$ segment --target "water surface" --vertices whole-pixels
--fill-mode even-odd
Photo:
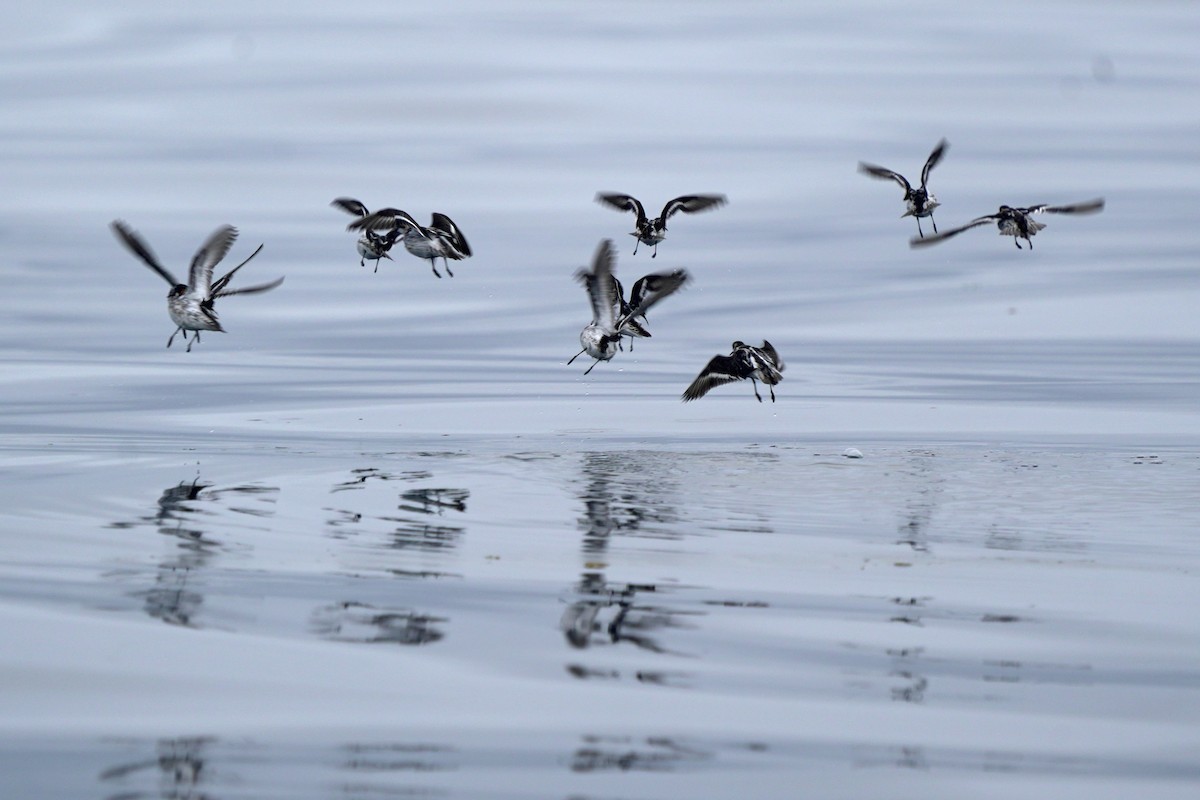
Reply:
[[[0,320],[0,633],[0,773],[20,797],[795,797],[799,785],[822,797],[1193,797],[1200,777],[1196,606],[1200,371],[1195,213],[1200,186],[1200,21],[1189,4],[1062,3],[993,8],[681,3],[359,5],[334,9],[218,4],[187,11],[138,2],[113,12],[76,4],[20,12],[0,35],[0,137],[6,177],[0,240],[7,291]],[[239,226],[238,261],[263,242],[245,282],[287,278],[276,292],[220,301],[227,332],[168,349],[163,282],[118,246],[106,226],[125,218],[177,274],[217,224]],[[617,241],[621,279],[686,265],[692,285],[651,312],[653,337],[591,372],[566,364],[591,311],[572,275],[604,237]],[[896,186],[856,174],[859,159],[914,175],[941,136],[952,145],[930,181],[947,228],[1006,204],[1108,200],[1100,216],[1051,218],[1029,253],[984,228],[917,252]],[[362,269],[333,197],[453,216],[477,253],[441,281],[412,256]],[[678,395],[711,355],[767,338],[789,365],[773,405],[736,383],[685,406]],[[631,220],[591,201],[596,191],[632,192],[652,208],[683,192],[726,192],[728,207],[673,221],[657,258],[632,253]]]

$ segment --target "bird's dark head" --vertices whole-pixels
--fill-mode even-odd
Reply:
[[[174,299],[180,297],[185,294],[188,288],[186,284],[177,284],[172,287],[168,294],[168,299]]]
[[[737,340],[732,343],[731,349],[736,350],[745,347],[745,345],[741,340]]]
[[[1001,205],[999,208],[999,214],[1005,215],[1006,214],[1012,214],[1016,211],[1014,208],[1007,205]]]

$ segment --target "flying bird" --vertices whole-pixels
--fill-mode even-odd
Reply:
[[[111,222],[111,227],[118,240],[149,267],[160,275],[171,287],[167,297],[168,314],[177,327],[166,344],[170,347],[176,334],[182,333],[184,341],[189,341],[186,349],[189,353],[193,344],[200,342],[200,331],[224,332],[214,308],[214,301],[221,297],[264,292],[275,288],[283,282],[283,276],[269,283],[237,289],[226,288],[236,272],[257,255],[263,249],[261,244],[249,257],[217,280],[212,282],[213,270],[229,251],[238,236],[237,228],[227,225],[217,228],[202,245],[195,255],[190,266],[188,284],[180,283],[158,260],[144,240],[122,220]],[[188,331],[195,333],[192,339],[188,339]]]
[[[686,402],[698,399],[717,386],[750,378],[757,399],[761,403],[762,399],[757,389],[756,381],[761,381],[769,387],[771,399],[775,402],[773,387],[781,381],[785,365],[771,344],[764,339],[761,347],[754,347],[739,341],[733,341],[731,354],[714,356],[683,393],[682,400]]]
[[[912,216],[917,219],[919,235],[923,237],[920,219],[927,216],[933,225],[934,232],[937,232],[936,222],[933,218],[933,212],[940,204],[935,196],[927,190],[927,182],[929,174],[942,158],[948,146],[948,142],[943,138],[932,151],[922,168],[920,186],[914,189],[904,176],[890,169],[859,161],[859,171],[869,176],[881,179],[889,179],[897,182],[905,191],[904,198],[907,210],[901,217]]]
[[[669,200],[658,217],[651,219],[647,218],[642,203],[630,195],[607,193],[598,193],[595,200],[618,210],[632,212],[636,215],[635,230],[629,234],[637,238],[634,251],[635,255],[640,244],[655,247],[651,258],[656,257],[658,244],[665,239],[668,219],[677,212],[694,213],[719,207],[727,202],[725,195],[711,194],[685,195]]]
[[[620,285],[613,274],[615,251],[611,240],[603,240],[598,247],[594,257],[591,270],[579,269],[575,276],[587,289],[593,313],[592,322],[583,328],[580,335],[581,350],[566,363],[570,363],[585,353],[597,360],[583,373],[589,374],[596,364],[613,359],[618,349],[622,337],[650,337],[649,333],[635,318],[644,316],[646,311],[666,297],[680,289],[690,278],[683,268],[671,272],[648,275],[638,281],[630,302],[626,304],[621,297]]]
[[[945,231],[927,238],[912,238],[909,245],[915,248],[938,243],[972,228],[995,222],[1000,235],[1014,237],[1014,243],[1018,249],[1022,249],[1019,240],[1025,239],[1031,251],[1032,247],[1031,237],[1047,226],[1033,219],[1033,215],[1044,213],[1067,214],[1084,214],[1097,213],[1103,209],[1105,202],[1103,198],[1068,205],[1052,206],[1044,204],[1021,208],[1002,205],[996,213],[979,217],[962,226]]]
[[[357,243],[357,251],[361,257],[360,266],[365,266],[365,260],[370,259],[375,260],[375,272],[377,272],[380,260],[384,258],[392,260],[389,251],[396,241],[400,234],[399,225],[386,232],[382,233],[368,229],[364,230]],[[340,197],[332,200],[331,205],[359,218],[369,217],[369,212],[364,204],[354,198]]]
[[[442,277],[436,268],[436,258],[442,256],[447,274],[453,277],[448,260],[463,260],[473,254],[465,237],[455,223],[445,214],[434,212],[429,226],[422,226],[409,214],[399,209],[385,208],[351,223],[347,229],[370,231],[403,231],[399,236],[407,251],[420,258],[430,260],[433,272],[438,278]]]

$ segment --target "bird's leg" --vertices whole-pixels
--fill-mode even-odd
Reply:
[[[655,258],[657,254],[657,241],[654,245],[654,249],[652,253],[652,258]]]
[[[380,258],[376,258],[375,261],[375,265],[374,272],[377,274],[380,261]]]
[[[934,220],[932,212],[930,212],[930,216],[931,222],[932,223],[935,234],[937,233],[936,221]]]
[[[365,267],[365,256],[363,256],[360,260],[360,267]]]
[[[571,359],[566,364],[569,365],[580,355],[586,352],[586,347],[578,353],[571,357]]]
[[[601,362],[601,361],[602,360],[598,359],[585,371],[584,375],[586,375],[590,373],[595,366]]]
[[[1018,237],[1014,237],[1014,242],[1015,246],[1019,249],[1022,249],[1019,243],[1019,239]]]
[[[188,341],[188,345],[185,351],[190,353],[192,348],[193,344],[199,342],[200,336],[199,331],[195,331],[192,340]],[[185,338],[186,340],[186,333]]]
[[[757,389],[755,378],[751,377],[752,385],[756,398],[758,402],[762,403],[762,399]]]
[[[773,403],[777,401],[776,400],[773,389],[773,385],[769,384],[768,384],[770,392],[770,396]]]
[[[182,327],[177,327],[171,335],[168,340],[166,347],[170,348],[176,335],[180,333],[183,330]],[[186,341],[186,332],[183,337]]]
[[[443,255],[443,260],[446,271],[450,277],[453,277],[453,274],[450,269],[448,263],[448,259]]]
[[[922,227],[920,221],[920,217],[916,217],[917,223],[918,223],[919,237],[923,239],[923,232]]]
[[[443,276],[436,270],[436,263],[435,258],[431,258],[431,267],[434,273],[439,279]]]
[[[636,237],[635,240],[635,248],[632,255],[636,255],[639,247],[641,243],[641,241],[640,237]]]

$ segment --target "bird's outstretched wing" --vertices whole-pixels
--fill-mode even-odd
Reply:
[[[189,289],[203,300],[210,296],[213,269],[226,255],[238,236],[238,230],[229,224],[217,228],[201,246],[193,258],[189,271]]]
[[[273,281],[266,283],[243,288],[228,290],[224,290],[213,293],[211,299],[235,295],[260,293],[274,289],[284,282],[284,276]]]
[[[261,243],[250,255],[235,267],[212,283],[210,292],[210,296],[214,298],[228,295],[224,290],[235,274],[259,253],[264,248]]]
[[[698,399],[703,396],[714,387],[737,381],[749,377],[744,364],[734,357],[725,355],[718,355],[713,357],[682,394],[682,400],[686,402]]]
[[[1054,206],[1043,204],[1030,207],[1022,210],[1026,213],[1088,214],[1100,212],[1106,203],[1102,197],[1091,200],[1073,204]]]
[[[596,197],[596,201],[622,211],[632,211],[636,216],[639,223],[644,223],[646,219],[644,208],[641,202],[629,195],[616,193],[597,193]]]
[[[331,206],[338,208],[354,216],[363,217],[367,216],[369,212],[365,205],[356,199],[345,197],[340,197],[335,199],[331,202]]]
[[[179,284],[178,280],[164,267],[160,263],[153,252],[141,237],[122,220],[115,220],[109,225],[120,242],[149,267],[163,277],[166,282],[173,287]]]
[[[725,195],[715,194],[698,194],[696,195],[686,195],[674,198],[665,204],[661,214],[660,219],[664,221],[677,212],[694,213],[719,207],[727,202]]]
[[[423,228],[407,212],[392,208],[384,208],[351,223],[347,226],[347,230],[369,230],[373,231],[388,230],[403,226],[423,233]]]
[[[601,241],[594,256],[591,270],[581,269],[576,272],[575,278],[587,288],[593,312],[593,324],[598,324],[615,331],[617,297],[612,277],[615,255],[612,240],[605,239]]]
[[[858,171],[869,176],[881,179],[887,179],[895,181],[905,190],[906,196],[912,192],[912,188],[907,179],[902,175],[892,170],[879,166],[863,162],[859,162]]]
[[[781,374],[786,368],[784,362],[778,354],[775,348],[768,341],[764,340],[760,349],[769,357],[774,364],[775,369]]]
[[[921,187],[925,188],[927,183],[928,177],[933,167],[937,165],[943,157],[948,146],[947,140],[943,138],[931,153],[928,158],[922,169],[921,176]]]
[[[923,247],[938,243],[975,227],[995,222],[999,219],[999,215],[988,215],[974,219],[970,222],[956,228],[944,230],[938,233],[922,237],[914,237],[910,239],[910,247],[916,248]]]
[[[443,234],[445,238],[464,258],[471,256],[472,252],[468,243],[458,226],[446,215],[435,211],[432,215],[430,228]]]
[[[677,291],[687,283],[690,277],[685,269],[680,268],[667,273],[653,273],[640,278],[634,285],[629,298],[627,317],[643,315],[653,306],[663,299]]]

